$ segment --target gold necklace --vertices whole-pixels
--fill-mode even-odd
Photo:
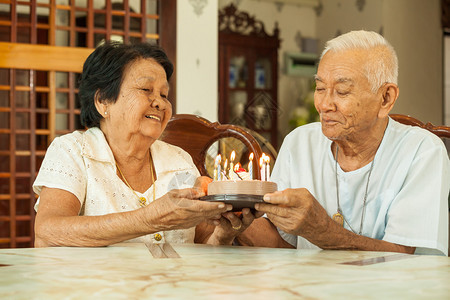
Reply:
[[[146,205],[147,200],[144,196],[140,197],[139,196],[130,185],[124,176],[119,167],[116,161],[116,166],[122,178],[126,184],[136,196],[139,200],[139,203],[141,207],[145,207],[147,204]],[[153,201],[155,201],[156,191],[156,190],[153,173],[153,166],[151,154],[150,149],[149,152],[149,161],[150,165],[151,179],[153,187]]]

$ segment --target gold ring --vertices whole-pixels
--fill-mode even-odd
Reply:
[[[242,224],[238,225],[240,226],[233,226],[231,227],[235,230],[240,230],[242,226]]]

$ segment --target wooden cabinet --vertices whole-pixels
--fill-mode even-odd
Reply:
[[[266,34],[264,24],[245,12],[238,11],[234,5],[231,4],[219,11],[219,122],[234,124],[246,127],[258,133],[277,148],[277,127],[278,105],[277,99],[278,71],[278,49],[280,44],[279,31],[276,24],[273,35]]]

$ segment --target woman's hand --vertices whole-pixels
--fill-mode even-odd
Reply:
[[[205,176],[201,176],[197,178],[193,188],[200,189],[206,196],[207,192],[208,186],[213,180],[209,177]]]
[[[261,217],[264,214],[259,212],[252,213],[249,208],[243,208],[242,213],[236,212],[229,212],[223,213],[221,218],[212,222],[213,226],[214,225],[212,234],[205,238],[202,242],[209,244],[218,245],[231,245],[236,237],[246,230],[252,223],[255,218]],[[208,230],[206,227],[202,230]],[[211,225],[211,222],[208,223]]]
[[[178,229],[184,229],[193,227],[206,220],[217,220],[221,218],[221,214],[233,209],[231,205],[226,205],[220,202],[211,202],[196,200],[206,194],[201,190],[194,188],[187,188],[189,189],[173,190],[162,197],[157,199],[145,208],[144,222],[146,223],[151,231],[163,231]]]

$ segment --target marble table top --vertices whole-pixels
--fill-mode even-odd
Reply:
[[[0,299],[153,299],[157,298],[172,299],[228,299],[232,298],[253,299],[444,299],[450,299],[450,257],[424,256],[393,253],[353,251],[328,251],[197,245],[172,245],[180,258],[154,258],[144,244],[121,244],[113,247],[84,248],[0,249]]]

